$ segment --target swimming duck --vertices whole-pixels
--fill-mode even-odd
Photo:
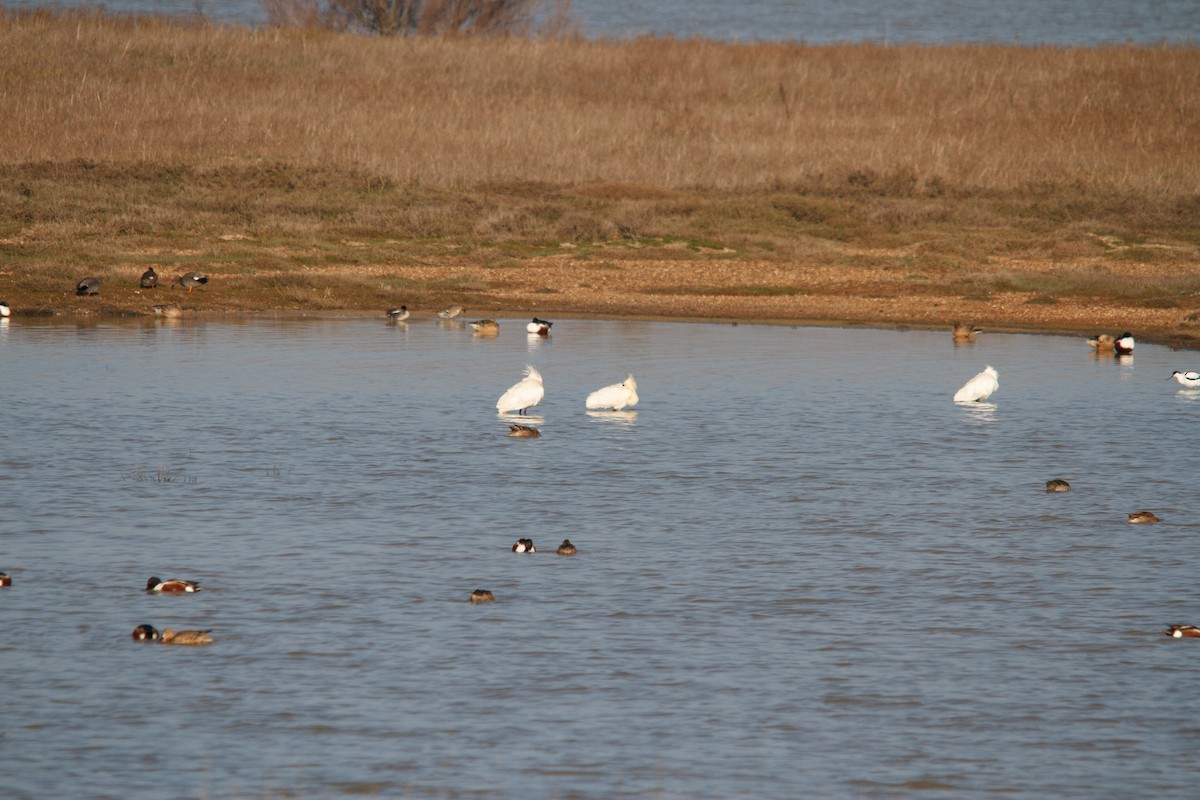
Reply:
[[[386,314],[390,319],[391,321],[398,322],[409,319],[410,313],[406,305],[400,306],[402,307],[389,309]]]
[[[1113,351],[1114,336],[1106,334],[1099,334],[1087,340],[1088,344],[1099,353],[1109,353]]]
[[[974,341],[978,332],[983,330],[979,328],[967,323],[955,321],[953,324],[952,331],[953,339],[961,341]]]
[[[465,309],[461,306],[456,305],[444,309],[437,312],[437,316],[442,319],[452,319],[464,313]]]
[[[1149,511],[1138,511],[1140,512],[1131,513],[1128,517],[1128,523],[1153,523],[1161,520],[1153,513]]]
[[[1200,372],[1190,371],[1184,372],[1174,371],[1171,377],[1175,378],[1180,384],[1188,388],[1195,388],[1200,387]]]
[[[637,384],[631,373],[622,383],[604,387],[588,395],[585,402],[586,409],[609,409],[615,411],[638,404]]]
[[[1067,481],[1059,479],[1053,479],[1045,483],[1045,491],[1048,493],[1058,493],[1070,491],[1071,487]]]
[[[148,581],[146,587],[146,592],[187,593],[197,592],[201,590],[200,586],[195,582],[178,579],[172,579],[162,580],[156,577],[151,577]]]
[[[1114,352],[1119,355],[1125,355],[1130,354],[1134,351],[1135,343],[1134,338],[1129,332],[1125,332],[1119,337],[1114,340],[1113,344]]]
[[[534,317],[531,322],[527,324],[526,328],[529,333],[537,334],[543,336],[548,336],[553,323],[552,322]]]
[[[143,273],[140,279],[140,287],[146,289],[151,289],[156,288],[158,281],[158,276],[153,267],[151,266]]]
[[[8,587],[12,585],[11,576],[6,573],[0,572],[0,587]]]
[[[532,540],[528,538],[520,538],[512,545],[512,551],[518,553],[535,553],[536,549]]]
[[[0,318],[8,318],[11,314],[11,309],[9,303],[6,301],[0,301]]]
[[[186,630],[176,631],[168,628],[161,631],[161,644],[190,645],[205,645],[214,642],[213,637],[209,636],[210,630]]]
[[[98,278],[92,277],[88,277],[79,281],[76,285],[76,292],[77,296],[99,295],[100,282]]]
[[[206,284],[209,280],[208,276],[197,272],[187,272],[180,276],[176,281],[177,284],[187,289],[189,293],[195,288],[201,285]]]
[[[998,372],[989,365],[981,372],[976,375],[955,393],[952,399],[956,402],[981,402],[987,400],[998,388]]]
[[[577,548],[568,539],[564,539],[563,541],[556,550],[556,554],[567,556],[577,554]]]
[[[143,624],[136,627],[132,633],[132,639],[139,641],[158,641],[161,637],[159,631],[149,624]]]
[[[154,313],[168,318],[180,318],[183,314],[182,308],[176,304],[153,305]]]
[[[531,365],[526,365],[525,376],[522,380],[508,389],[497,401],[496,407],[499,412],[503,413],[515,411],[520,414],[525,414],[529,408],[537,405],[544,397],[543,379],[538,370]]]
[[[516,438],[533,438],[540,437],[541,433],[538,429],[528,426],[516,424],[510,424],[508,436]]]
[[[1187,624],[1171,624],[1164,632],[1164,634],[1173,638],[1200,638],[1200,627]]]
[[[472,592],[469,599],[471,603],[490,602],[494,602],[495,600],[494,594],[489,590],[477,589]]]
[[[495,320],[485,319],[469,323],[476,333],[481,336],[496,336],[499,332],[499,325]]]

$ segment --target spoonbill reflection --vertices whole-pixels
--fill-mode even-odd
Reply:
[[[618,411],[638,404],[637,385],[633,376],[630,373],[624,382],[602,388],[588,395],[585,404],[586,408],[594,410],[607,409]]]
[[[978,402],[986,400],[998,389],[998,372],[989,365],[984,370],[973,377],[953,395],[954,402]]]
[[[1177,380],[1183,386],[1189,388],[1195,388],[1200,387],[1200,372],[1190,371],[1184,372],[1174,371],[1171,376]]]
[[[524,414],[530,408],[537,405],[544,398],[544,388],[541,374],[531,365],[526,365],[525,378],[508,389],[498,400],[496,406],[500,413],[513,412]]]

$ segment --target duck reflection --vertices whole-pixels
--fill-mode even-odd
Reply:
[[[534,352],[544,345],[552,341],[552,337],[547,336],[535,333],[527,333],[527,352]]]

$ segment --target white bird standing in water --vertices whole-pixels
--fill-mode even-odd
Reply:
[[[1177,380],[1183,386],[1189,388],[1200,388],[1200,372],[1190,371],[1185,372],[1174,371],[1171,376]]]
[[[515,411],[520,414],[524,414],[528,408],[535,406],[543,399],[544,393],[543,379],[537,369],[530,365],[526,365],[525,377],[519,382],[508,389],[497,401],[496,407],[499,412],[503,413]]]
[[[973,377],[953,395],[954,402],[978,402],[987,400],[998,388],[998,372],[989,365],[984,370]]]
[[[634,406],[638,403],[637,384],[633,377],[630,373],[624,382],[599,389],[588,396],[585,403],[587,409],[603,409],[620,410],[624,408]]]

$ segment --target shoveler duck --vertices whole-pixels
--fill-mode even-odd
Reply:
[[[528,538],[520,538],[512,545],[512,551],[516,553],[535,553],[536,549],[532,540]]]
[[[160,315],[169,318],[180,318],[183,314],[182,308],[176,304],[166,304],[162,305],[154,305],[153,309],[156,315]]]
[[[977,374],[955,393],[952,399],[956,402],[979,402],[986,401],[998,388],[998,372],[990,365],[985,367],[985,370]]]
[[[410,313],[406,305],[400,306],[402,307],[389,309],[386,314],[392,322],[398,322],[408,320]]]
[[[149,624],[143,624],[137,626],[132,633],[132,639],[139,641],[159,641],[161,637],[159,631]]]
[[[490,602],[494,602],[495,600],[494,594],[489,590],[477,589],[472,592],[469,599],[471,603]]]
[[[213,642],[215,640],[209,634],[211,630],[187,630],[175,631],[172,629],[168,628],[161,631],[161,644],[189,645],[205,645]]]
[[[544,337],[549,335],[553,322],[534,317],[531,322],[527,324],[526,328],[529,333],[536,334]]]
[[[178,579],[171,579],[163,580],[157,577],[151,577],[148,581],[146,587],[146,592],[165,593],[190,593],[197,592],[201,590],[200,586],[195,582]]]
[[[1147,511],[1132,512],[1128,517],[1128,523],[1152,523],[1160,521],[1160,519],[1153,512]]]
[[[1099,334],[1087,340],[1088,344],[1099,353],[1111,353],[1113,350],[1114,337],[1107,334]]]
[[[437,316],[442,319],[452,319],[464,313],[465,309],[461,306],[455,305],[441,310],[437,312]]]
[[[625,380],[621,383],[604,387],[588,395],[585,402],[585,408],[594,410],[605,409],[616,411],[637,405],[639,398],[637,392],[637,383],[630,373]]]
[[[1053,479],[1045,483],[1045,491],[1048,493],[1058,493],[1070,491],[1071,487],[1067,481],[1059,479]]]
[[[11,576],[6,573],[0,572],[0,587],[10,587],[12,584]]]
[[[556,554],[567,556],[577,554],[577,548],[568,539],[564,539],[563,541],[556,550]]]
[[[1200,627],[1187,624],[1173,624],[1168,626],[1164,633],[1166,635],[1173,638],[1200,638]]]
[[[193,272],[187,272],[182,275],[176,280],[176,284],[187,289],[189,293],[194,289],[201,285],[205,284],[209,281],[209,277],[201,273]]]
[[[140,287],[144,289],[151,289],[156,288],[158,281],[158,275],[153,267],[149,267],[142,275],[140,279]]]
[[[469,323],[473,329],[479,336],[497,336],[499,332],[499,325],[497,321],[490,319],[485,319]]]
[[[1125,332],[1115,339],[1113,343],[1114,352],[1119,355],[1127,355],[1133,353],[1135,345],[1134,337],[1129,332]]]
[[[85,296],[98,295],[100,288],[100,282],[98,278],[92,277],[88,277],[79,281],[75,287],[77,296]]]
[[[982,329],[970,324],[956,321],[952,325],[952,334],[954,339],[958,341],[974,341],[977,335]]]
[[[7,301],[0,301],[0,318],[8,318],[11,314],[11,307]]]
[[[1171,376],[1177,380],[1183,386],[1189,388],[1196,388],[1200,387],[1200,372],[1190,371],[1184,372],[1178,371],[1174,371]]]
[[[528,426],[517,424],[510,424],[508,436],[516,438],[533,438],[540,437],[541,433],[538,429]]]

